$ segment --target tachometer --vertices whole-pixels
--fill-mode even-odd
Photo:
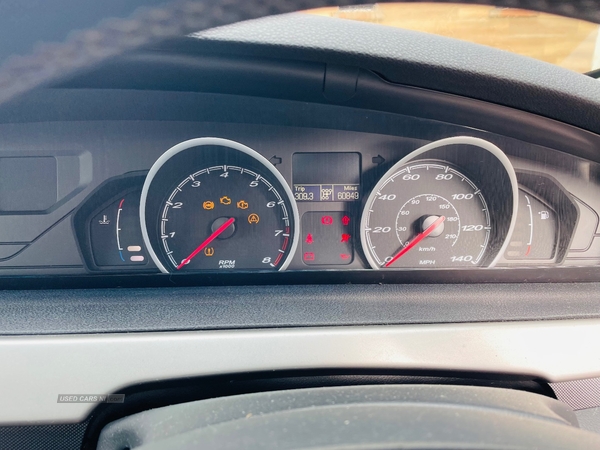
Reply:
[[[281,270],[286,268],[297,244],[297,209],[290,190],[284,179],[268,161],[252,149],[236,142],[215,138],[200,138],[181,143],[166,152],[150,170],[142,191],[142,206],[140,212],[144,235],[156,265],[164,272],[207,270]]]
[[[506,156],[494,145],[484,140],[468,137],[457,137],[434,142],[412,153],[391,168],[374,187],[366,203],[361,222],[361,238],[366,257],[373,268],[441,268],[489,266],[495,262],[512,231],[517,203],[515,174]]]

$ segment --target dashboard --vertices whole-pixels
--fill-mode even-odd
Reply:
[[[470,44],[357,23],[291,15],[199,33],[131,51],[40,87],[0,106],[0,329],[0,358],[13,364],[0,374],[0,391],[9,407],[0,409],[0,448],[14,432],[56,440],[71,438],[74,448],[95,448],[104,425],[127,415],[173,403],[279,389],[362,384],[417,383],[502,387],[555,397],[576,411],[581,424],[600,408],[595,396],[600,369],[600,228],[600,126],[593,119],[598,101],[595,80]],[[60,399],[87,393],[123,394],[125,404],[65,403]],[[450,62],[436,50],[455,48]],[[498,74],[484,71],[492,62],[499,62]],[[581,427],[598,431],[597,419]]]
[[[600,268],[600,246],[598,240],[597,162],[562,150],[564,140],[596,139],[592,134],[521,112],[543,134],[542,145],[531,136],[536,130],[509,129],[506,133],[426,117],[341,106],[209,93],[180,93],[113,89],[116,102],[104,116],[129,109],[130,120],[85,120],[36,121],[0,125],[4,151],[1,165],[11,186],[3,190],[0,273],[6,276],[29,274],[66,275],[203,275],[282,272],[355,272],[378,281],[370,272],[383,271],[408,279],[450,277],[448,271],[489,280],[521,280],[531,276],[552,276],[546,270],[561,271],[565,278],[573,275],[568,269],[587,268],[584,278]],[[513,113],[507,108],[392,84],[365,70],[352,74],[359,89],[350,96],[372,100],[383,93],[414,113],[433,107],[467,115],[467,121],[493,123],[498,115]],[[79,88],[59,88],[36,94],[59,99],[71,116],[81,114],[79,103],[92,101],[106,91]],[[147,117],[138,101],[169,103],[161,122]],[[237,61],[238,69],[229,73],[243,82],[250,68]],[[177,120],[183,106],[193,104],[188,121]],[[211,120],[193,119],[199,114]]]

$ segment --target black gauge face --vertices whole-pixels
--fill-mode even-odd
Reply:
[[[281,181],[273,168],[265,164],[255,152],[239,144],[221,140],[216,142],[225,142],[227,146],[214,151],[202,145],[203,139],[190,141],[193,145],[173,154],[172,160],[164,164],[165,170],[157,172],[153,182],[149,183],[145,214],[150,242],[154,243],[155,255],[165,272],[177,272],[211,270],[281,270],[285,268],[296,243],[295,233],[297,215],[290,191]],[[240,146],[243,152],[230,145]],[[153,215],[155,222],[148,224]]]
[[[404,165],[380,181],[367,202],[363,216],[363,246],[370,263],[375,268],[447,268],[479,265],[488,247],[492,226],[486,201],[481,191],[468,177],[448,164],[430,160],[421,160]]]
[[[283,197],[265,177],[251,170],[235,166],[213,166],[193,173],[178,184],[165,200],[159,226],[163,250],[172,268],[177,270],[226,269],[277,269],[289,251],[291,240],[290,214]]]

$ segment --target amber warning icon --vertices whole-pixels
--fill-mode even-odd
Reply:
[[[260,220],[259,216],[257,214],[253,213],[248,216],[248,222],[251,224],[258,224]]]

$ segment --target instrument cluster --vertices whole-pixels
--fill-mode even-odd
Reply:
[[[560,265],[568,253],[579,218],[579,208],[571,195],[555,180],[543,173],[515,168],[503,150],[485,139],[456,135],[426,144],[391,162],[378,154],[365,164],[366,155],[355,151],[307,151],[288,154],[286,170],[280,171],[283,156],[262,154],[241,142],[215,137],[199,137],[182,142],[163,152],[148,172],[134,172],[107,181],[76,211],[74,222],[81,251],[89,271],[188,273],[198,272],[348,269],[402,270],[461,269]]]

